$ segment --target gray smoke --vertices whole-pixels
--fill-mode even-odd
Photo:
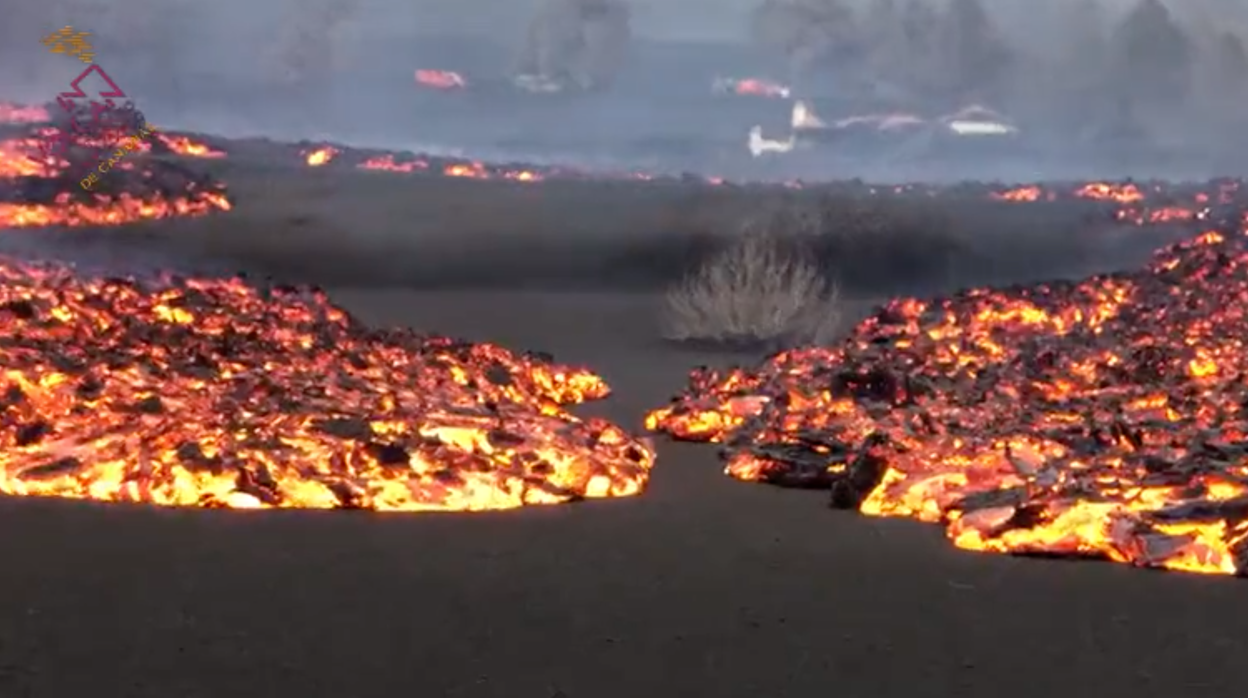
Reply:
[[[621,69],[631,33],[629,6],[619,0],[544,0],[529,24],[517,71],[563,81],[569,81],[583,88],[601,88],[610,84]]]
[[[1048,3],[972,0],[765,0],[751,14],[752,35],[762,46],[787,58],[791,78],[809,93],[823,91],[864,108],[894,108],[925,112],[981,102],[1057,131],[1082,131],[1099,136],[1115,129],[1144,129],[1153,140],[1181,142],[1224,137],[1248,125],[1248,59],[1244,47],[1248,2],[1215,0],[1165,3],[1161,0],[1053,0]]]
[[[192,128],[229,136],[259,134],[285,138],[335,138],[351,142],[437,151],[439,144],[488,159],[501,150],[567,161],[569,152],[592,152],[611,139],[642,141],[660,157],[694,151],[693,142],[714,139],[715,152],[741,153],[751,123],[784,124],[786,103],[712,101],[709,86],[715,76],[756,76],[789,80],[797,97],[832,95],[852,114],[892,107],[929,116],[976,101],[1000,110],[1030,129],[1094,140],[1118,130],[1143,129],[1154,141],[1204,145],[1210,151],[1248,131],[1248,61],[1242,43],[1248,35],[1248,0],[1167,0],[1140,8],[1140,0],[568,0],[219,0],[41,0],[9,3],[0,22],[0,99],[42,103],[52,100],[83,67],[74,60],[50,55],[38,43],[43,34],[67,24],[92,31],[102,64],[131,93],[150,120],[168,128]],[[593,89],[578,99],[518,100],[510,78],[526,72]],[[412,72],[417,68],[460,71],[470,83],[470,95],[450,96],[415,89]]]

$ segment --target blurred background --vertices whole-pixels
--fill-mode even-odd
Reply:
[[[1102,169],[1173,175],[1229,174],[1248,160],[1248,0],[430,0],[317,0],[259,3],[225,0],[210,4],[178,0],[49,0],[8,9],[0,34],[0,100],[42,102],[52,99],[83,67],[43,49],[39,38],[66,24],[92,32],[98,61],[156,124],[235,136],[323,139],[476,157],[783,176],[1039,176]],[[971,105],[986,106],[1022,129],[1028,147],[985,157],[955,152],[925,166],[899,148],[849,159],[837,148],[755,159],[744,146],[752,125],[782,140],[798,100],[817,104],[821,117],[837,120],[864,114],[905,113],[931,120]],[[775,94],[743,93],[733,87],[748,77],[785,89]]]

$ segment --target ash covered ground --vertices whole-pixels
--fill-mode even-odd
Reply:
[[[247,513],[118,506],[12,497],[0,498],[0,558],[0,694],[43,696],[298,695],[635,696],[642,694],[915,696],[921,693],[1048,698],[1060,692],[1104,696],[1218,695],[1245,681],[1243,581],[957,552],[928,527],[826,511],[827,493],[783,491],[731,482],[712,449],[662,442],[645,494],[622,501],[487,514],[387,518],[338,512]],[[371,328],[400,327],[554,353],[559,360],[593,367],[618,393],[590,410],[632,431],[687,378],[691,365],[750,362],[754,352],[709,352],[662,342],[656,322],[664,288],[720,249],[751,219],[790,221],[796,246],[844,284],[849,321],[893,297],[1138,268],[1156,246],[1227,222],[1225,207],[1240,205],[1237,181],[1151,182],[1146,166],[1127,167],[1140,181],[890,187],[851,181],[819,185],[727,184],[715,178],[754,179],[662,146],[658,157],[638,153],[637,143],[674,131],[639,118],[595,132],[586,115],[631,109],[654,118],[650,103],[621,87],[529,117],[496,96],[410,92],[409,40],[359,71],[398,93],[336,85],[330,97],[242,84],[209,60],[188,63],[183,86],[118,58],[116,76],[132,75],[139,102],[170,136],[101,192],[113,198],[137,182],[158,203],[189,196],[188,182],[211,185],[213,206],[139,205],[80,193],[74,179],[21,175],[2,201],[27,222],[0,235],[4,251],[37,261],[74,260],[90,275],[175,270],[196,278],[246,270],[247,282],[180,281],[220,324],[234,302],[262,341],[230,361],[281,364],[273,380],[246,371],[251,411],[287,406],[279,378],[303,370],[302,390],[325,400],[320,383],[377,369],[350,343],[380,336],[357,326],[338,334],[296,323],[305,350],[279,354],[294,317],[347,310]],[[8,326],[45,330],[7,333],[26,370],[108,369],[79,355],[87,348],[116,362],[174,355],[201,370],[219,347],[214,332],[136,317],[110,325],[131,340],[126,351],[66,339],[106,317],[101,295],[158,318],[177,318],[202,306],[169,306],[142,284],[84,285],[55,274],[22,276],[6,289],[33,287],[47,305],[5,309]],[[99,421],[159,424],[164,438],[212,425],[229,413],[185,419],[148,397],[124,404]],[[322,283],[331,301],[268,305],[270,281]],[[547,172],[527,148],[554,155],[564,134],[585,135],[595,152],[574,141],[570,159]],[[741,170],[778,181],[821,171],[778,159],[774,171]],[[360,167],[387,153],[350,147],[375,141],[416,152],[390,154],[384,166]],[[724,107],[709,99],[680,113],[723,118]],[[80,450],[53,475],[69,478],[92,453]],[[698,176],[648,179],[637,163]],[[438,395],[440,389],[399,377],[399,391]],[[182,402],[215,397],[183,379]],[[1201,181],[1221,169],[1194,149]],[[680,144],[721,137],[692,125]],[[252,499],[263,501],[274,482],[248,482]],[[82,409],[64,415],[99,437]],[[445,346],[435,342],[429,358],[446,370]],[[381,332],[393,346],[405,346],[410,334]],[[239,432],[233,422],[218,429],[226,441]],[[1215,262],[1193,272],[1217,277]],[[309,375],[307,360],[330,362]],[[313,26],[335,16],[309,13]]]

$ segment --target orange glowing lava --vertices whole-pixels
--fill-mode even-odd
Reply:
[[[226,152],[213,149],[205,144],[193,140],[185,136],[173,136],[157,132],[156,137],[167,147],[176,154],[190,157],[215,159],[226,157]]]
[[[118,225],[135,221],[177,217],[192,217],[206,215],[213,212],[230,210],[232,206],[226,195],[218,192],[200,191],[187,196],[169,198],[160,196],[140,197],[124,192],[117,195],[91,194],[92,202],[74,201],[68,192],[58,193],[52,203],[24,203],[20,204],[0,202],[0,228],[17,228],[57,226]]]
[[[58,133],[52,128],[40,128],[35,136],[0,140],[0,181],[22,178],[65,180],[61,189],[38,201],[20,200],[0,201],[0,228],[32,228],[50,226],[116,225],[146,219],[197,216],[231,209],[231,203],[221,188],[204,186],[191,182],[179,185],[180,191],[171,194],[159,188],[160,175],[150,167],[158,163],[121,161],[99,181],[116,180],[113,193],[97,191],[83,193],[81,183],[66,173],[69,163],[64,160],[44,157],[40,152],[39,139]],[[146,153],[148,146],[140,141],[135,150]],[[126,192],[126,183],[136,184],[137,192]],[[91,145],[80,139],[75,147]]]
[[[45,123],[50,121],[50,115],[46,108],[39,106],[24,106],[0,101],[0,124],[24,124]]]
[[[944,525],[953,544],[971,550],[1100,558],[1138,566],[1207,573],[1248,575],[1248,314],[1248,223],[1240,231],[1211,231],[1158,251],[1151,265],[1138,272],[1004,290],[976,289],[940,299],[895,299],[858,325],[842,345],[781,351],[753,369],[695,370],[688,389],[669,406],[647,415],[647,426],[682,438],[726,444],[726,473],[740,479],[830,490],[834,507],[854,507],[866,515],[909,517]],[[1132,188],[1092,186],[1080,190],[1117,201],[1140,202]]]
[[[25,176],[46,177],[56,176],[57,168],[53,163],[44,158],[40,151],[40,146],[37,138],[20,138],[0,141],[0,179]]]
[[[467,84],[463,77],[458,73],[451,71],[419,69],[414,74],[416,84],[423,87],[441,90],[448,90],[463,89]]]
[[[736,83],[735,90],[737,94],[746,95],[752,95],[776,98],[779,97],[787,97],[790,92],[789,88],[776,83],[759,79],[743,79]]]
[[[531,170],[491,167],[478,161],[447,164],[443,169],[444,176],[478,179],[503,179],[521,182],[536,182],[544,180],[543,176]]]
[[[528,183],[546,180],[546,175],[530,169],[494,166],[478,161],[449,162],[441,167],[441,175],[449,177],[487,180],[500,179]],[[401,173],[426,172],[434,169],[429,161],[420,157],[410,160],[398,160],[392,153],[369,158],[356,166],[361,169]]]
[[[398,162],[392,154],[372,157],[359,164],[358,168],[362,169],[404,173],[408,173],[416,171],[425,171],[429,169],[428,161],[421,160],[413,160]]]
[[[712,90],[718,93],[769,98],[781,98],[788,99],[791,95],[791,88],[782,84],[773,81],[757,78],[719,78],[712,83]]]
[[[1145,196],[1134,183],[1118,184],[1096,182],[1087,184],[1075,192],[1076,196],[1083,198],[1114,201],[1120,203],[1136,203],[1144,200]]]
[[[488,510],[637,494],[644,489],[655,460],[652,445],[602,419],[573,417],[563,406],[607,395],[607,385],[593,373],[483,344],[473,345],[401,331],[371,331],[317,293],[287,290],[261,291],[234,280],[105,280],[81,278],[69,269],[0,260],[0,381],[0,493],[219,508],[341,508],[385,511]]]
[[[317,167],[325,165],[332,161],[339,152],[339,150],[331,146],[324,146],[308,152],[301,153],[305,156],[305,161],[308,166]]]
[[[1055,196],[1052,192],[1046,194],[1040,186],[1034,185],[1029,185],[991,194],[992,198],[1005,201],[1024,202],[1035,202],[1045,198],[1050,201],[1054,200]]]

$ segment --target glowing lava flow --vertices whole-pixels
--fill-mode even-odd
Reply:
[[[451,71],[424,69],[417,69],[414,74],[415,81],[418,86],[440,90],[454,90],[466,88],[467,83],[460,73]]]
[[[834,505],[880,516],[901,516],[945,524],[950,539],[961,548],[998,552],[1096,557],[1135,565],[1197,572],[1248,575],[1248,316],[1248,232],[1211,232],[1158,251],[1151,266],[1138,272],[1004,290],[979,289],[940,299],[895,299],[859,325],[841,346],[783,351],[751,370],[695,371],[686,392],[647,418],[647,426],[684,439],[725,443],[728,475],[785,486],[829,488]]]
[[[0,102],[0,124],[24,124],[45,123],[50,120],[50,115],[46,108],[39,106],[23,106],[6,102]]]
[[[370,158],[358,165],[360,169],[407,173],[417,171],[425,171],[429,170],[429,164],[421,159],[398,162],[393,155],[388,154]]]
[[[306,164],[311,167],[317,167],[325,165],[332,161],[339,152],[339,150],[331,146],[325,146],[320,148],[302,153],[304,155]]]
[[[205,215],[214,211],[231,209],[230,201],[222,194],[214,192],[203,192],[193,197],[137,197],[125,192],[114,195],[94,194],[92,202],[73,201],[69,193],[58,193],[51,204],[14,204],[0,202],[0,227],[22,228],[27,227],[105,225],[118,225],[135,221],[175,217],[189,217]]]
[[[184,156],[215,159],[226,157],[226,152],[216,150],[203,143],[197,142],[186,136],[170,135],[159,133],[155,136],[171,151]]]
[[[46,157],[40,152],[39,139],[55,133],[54,127],[40,127],[32,135],[0,140],[0,223],[0,228],[27,228],[53,226],[117,225],[140,220],[207,215],[212,212],[230,210],[231,204],[222,186],[204,178],[195,179],[185,171],[157,161],[122,162],[101,177],[100,184],[91,191],[84,191],[66,160]],[[171,137],[166,145],[182,144],[193,150],[194,142]],[[146,143],[140,145],[142,153],[150,150]],[[81,140],[75,147],[93,145]]]
[[[1027,185],[1000,192],[993,192],[990,197],[998,200],[1018,202],[1035,202],[1044,199],[1050,201],[1055,200],[1056,194],[1052,192],[1045,192],[1039,185]]]
[[[545,180],[547,176],[532,169],[488,165],[479,161],[462,161],[445,164],[440,170],[442,175],[450,177],[488,180],[493,179],[501,179],[520,182],[537,182]],[[420,158],[405,160],[397,160],[391,153],[372,157],[357,165],[359,169],[406,173],[431,171],[432,167],[427,160]]]
[[[34,154],[39,152],[39,143],[37,138],[31,137],[4,141],[0,140],[0,179],[22,177],[31,177],[50,178],[58,175],[58,168],[51,162]]]
[[[321,294],[291,290],[262,292],[236,281],[161,279],[150,283],[80,279],[67,269],[1,262],[0,273],[0,493],[211,507],[354,508],[381,510],[485,510],[634,494],[644,489],[655,455],[650,444],[601,419],[577,419],[561,406],[606,396],[608,388],[598,376],[535,356],[517,355],[498,347],[363,328]]]

